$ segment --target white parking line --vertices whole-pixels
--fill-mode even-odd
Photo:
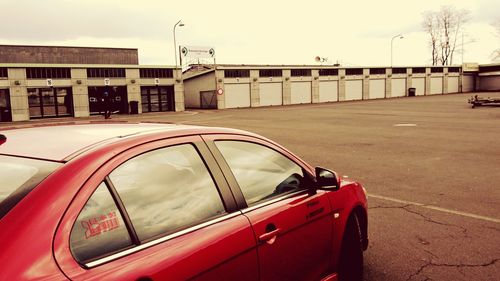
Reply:
[[[466,217],[482,220],[491,222],[500,223],[500,219],[484,216],[469,213],[443,208],[431,205],[428,205],[420,203],[403,200],[384,196],[372,194],[368,194],[368,197],[394,202],[403,204],[412,205],[424,208],[438,211]]]

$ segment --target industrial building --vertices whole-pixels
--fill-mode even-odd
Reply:
[[[193,65],[183,73],[172,66],[149,66],[139,64],[137,49],[111,48],[24,46],[0,45],[0,122],[20,121],[41,118],[72,116],[84,117],[102,112],[104,92],[112,97],[112,111],[123,114],[139,114],[151,112],[182,111],[186,108],[221,109],[347,101],[403,97],[413,94],[417,96],[446,94],[476,91],[500,91],[500,64],[485,65],[469,64],[458,66],[359,67],[307,65]]]

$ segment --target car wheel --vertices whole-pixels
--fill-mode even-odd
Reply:
[[[361,231],[357,215],[354,214],[349,217],[344,234],[342,242],[339,267],[339,280],[344,281],[361,281],[363,277],[363,257],[362,240]]]

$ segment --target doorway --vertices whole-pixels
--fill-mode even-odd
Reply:
[[[11,110],[10,97],[9,90],[7,89],[0,89],[0,122],[11,122],[12,120]]]
[[[142,112],[144,113],[151,112],[175,111],[174,96],[174,86],[146,86],[141,88],[141,94]]]
[[[127,86],[106,86],[102,87],[88,87],[89,105],[89,110],[91,115],[103,114],[104,110],[104,93],[108,92],[111,104],[111,112],[116,113],[124,114],[128,114],[129,112],[127,93]]]
[[[60,88],[28,88],[28,98],[30,118],[62,117],[73,116],[73,108],[72,87],[64,87]]]

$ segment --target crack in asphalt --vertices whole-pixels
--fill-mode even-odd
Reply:
[[[381,205],[372,207],[369,207],[369,209],[400,209],[404,210],[409,213],[419,216],[425,220],[425,221],[443,226],[455,227],[461,229],[462,233],[464,237],[469,238],[467,228],[466,228],[462,226],[440,222],[433,219],[420,213],[420,212],[409,209],[409,207],[414,206],[410,204],[405,204],[407,205],[397,206],[385,206]]]
[[[428,267],[449,267],[456,268],[462,273],[459,269],[465,268],[486,267],[493,265],[498,262],[500,261],[499,257],[489,262],[480,264],[457,264],[439,263],[435,263],[431,261],[430,261],[423,265],[414,273],[409,276],[405,281],[409,281],[413,278],[421,274],[423,270],[427,268]],[[425,280],[429,280],[429,276],[428,278],[427,275]]]

